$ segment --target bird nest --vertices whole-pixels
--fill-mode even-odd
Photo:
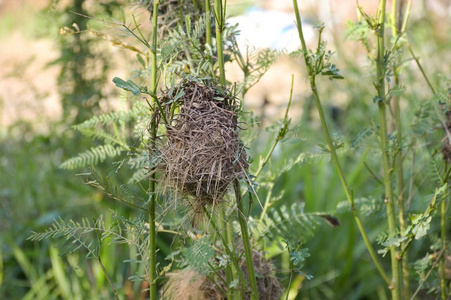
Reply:
[[[161,100],[167,122],[167,130],[164,141],[159,149],[161,161],[159,169],[163,171],[162,182],[164,187],[172,187],[176,194],[194,196],[192,203],[196,212],[201,211],[203,206],[213,203],[223,197],[232,181],[242,176],[248,168],[247,155],[239,136],[238,115],[238,107],[230,92],[222,89],[210,82],[183,80],[179,85],[165,92]]]
[[[193,1],[172,0],[161,1],[158,7],[158,12],[157,10],[159,27],[158,32],[160,37],[164,37],[171,31],[178,26],[180,22],[184,20],[185,16],[190,16],[192,22],[193,21],[200,17],[202,13],[198,6],[196,9]],[[149,12],[152,17],[153,14],[154,0],[150,0],[144,1],[142,0],[135,3],[145,7]]]
[[[201,275],[192,269],[187,268],[179,270],[167,274],[168,279],[162,292],[167,300],[184,299],[213,300],[225,300],[227,296],[222,294],[221,290],[225,292],[228,288],[225,283],[226,277],[225,270],[219,270],[216,275],[223,277],[214,281],[209,277]],[[283,289],[277,279],[273,274],[274,270],[273,264],[265,258],[263,253],[258,251],[253,251],[252,259],[253,259],[254,270],[257,275],[256,280],[259,299],[279,299],[282,294]],[[247,279],[248,275],[245,261],[243,256],[240,262],[241,269],[248,285],[250,284]],[[245,288],[243,299],[250,299],[251,293],[249,289]]]

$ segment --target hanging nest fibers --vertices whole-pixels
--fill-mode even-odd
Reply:
[[[160,113],[164,113],[167,121],[167,131],[159,150],[161,162],[159,168],[163,174],[161,182],[163,187],[172,187],[176,195],[191,196],[191,204],[195,213],[199,213],[205,205],[211,205],[221,200],[231,182],[245,173],[248,167],[247,156],[242,142],[239,137],[238,114],[238,107],[234,98],[229,91],[222,89],[210,81],[185,79],[175,87],[165,92],[161,100],[164,112],[160,112],[159,120],[163,119]]]
[[[167,274],[168,280],[165,284],[163,291],[164,299],[173,300],[185,299],[208,300],[225,300],[226,296],[220,290],[226,291],[227,287],[225,283],[226,277],[224,269],[219,271],[216,276],[221,276],[222,279],[215,278],[215,283],[208,277],[200,275],[199,273],[189,268],[187,268]],[[265,258],[262,252],[253,251],[253,261],[255,273],[257,274],[257,288],[260,299],[280,299],[283,289],[277,279],[273,274],[274,270],[272,263]],[[246,279],[248,278],[246,263],[243,257],[240,262],[241,268]],[[250,299],[250,290],[245,290],[244,299]]]

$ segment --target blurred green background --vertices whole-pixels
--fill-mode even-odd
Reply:
[[[120,107],[119,94],[111,80],[116,76],[128,76],[136,66],[135,58],[124,50],[113,47],[109,41],[89,33],[77,35],[60,35],[60,28],[76,23],[81,28],[103,29],[102,24],[71,13],[73,11],[96,17],[109,16],[130,5],[127,1],[96,1],[84,0],[62,1],[4,1],[0,5],[0,299],[112,299],[112,294],[98,264],[94,260],[80,264],[77,252],[61,258],[50,240],[38,243],[25,240],[32,231],[42,231],[58,218],[68,219],[92,218],[104,213],[107,223],[111,215],[110,209],[129,216],[135,213],[110,200],[100,192],[84,184],[79,174],[87,170],[67,171],[58,167],[66,159],[93,146],[91,140],[76,133],[69,127],[102,112],[114,111]],[[248,145],[252,156],[257,157],[266,153],[276,133],[273,127],[282,116],[288,98],[291,73],[295,74],[295,98],[290,115],[295,132],[302,140],[295,143],[280,143],[263,176],[262,184],[274,184],[273,194],[284,195],[281,203],[287,207],[303,203],[306,212],[327,212],[336,214],[341,224],[337,229],[320,222],[311,236],[303,237],[311,255],[305,265],[305,272],[314,276],[311,281],[294,278],[300,287],[296,299],[388,299],[388,294],[371,261],[349,211],[343,203],[346,199],[333,167],[327,159],[313,159],[297,164],[287,172],[280,171],[302,153],[316,153],[324,140],[309,92],[302,62],[283,55],[245,102],[248,108],[263,120],[260,127],[251,128],[250,136],[255,137]],[[333,132],[349,146],[377,124],[377,106],[373,103],[374,91],[372,73],[358,42],[346,38],[346,19],[356,20],[354,1],[305,1],[301,12],[312,24],[321,19],[328,27],[326,37],[330,48],[337,52],[334,60],[346,79],[332,82],[322,78],[319,84]],[[435,0],[414,3],[407,37],[436,87],[448,88],[451,69],[451,8],[447,2]],[[371,149],[378,146],[374,139],[343,153],[341,157],[349,183],[354,189],[356,198],[367,205],[361,210],[372,241],[386,228],[382,199],[383,187],[378,185],[364,167],[364,161],[378,171],[379,163]],[[411,211],[423,211],[436,187],[428,181],[427,168],[421,164],[440,148],[440,132],[435,131],[438,117],[431,116],[422,126],[428,131],[422,147],[417,150],[411,185]],[[419,128],[418,111],[424,108],[432,96],[415,64],[408,60],[401,78],[407,88],[402,102],[406,132],[413,132]],[[128,280],[135,266],[122,262],[129,256],[127,247],[116,245],[102,249],[102,258],[115,284],[126,299],[139,299],[141,286]],[[242,14],[252,5],[268,10],[290,12],[291,1],[228,1],[230,15]],[[282,269],[286,260],[278,249],[266,249],[275,260],[278,278],[286,285],[288,276]],[[430,253],[428,243],[415,243],[410,254],[413,262]],[[170,239],[163,236],[159,241],[160,259],[168,255]],[[107,172],[112,161],[107,161],[98,168]],[[235,76],[232,66],[227,75],[230,80]],[[383,258],[387,268],[389,264],[388,258]],[[418,281],[412,271],[412,282]],[[266,195],[264,191],[259,196],[263,200]],[[254,206],[255,214],[260,209]]]

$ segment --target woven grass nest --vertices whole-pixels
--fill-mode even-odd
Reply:
[[[228,91],[220,88],[211,82],[195,81],[185,79],[174,88],[165,92],[161,100],[168,122],[166,136],[159,150],[161,157],[160,170],[162,170],[162,186],[171,187],[177,196],[191,196],[191,203],[196,213],[202,210],[202,206],[211,205],[222,199],[232,181],[243,176],[248,167],[247,155],[239,136],[238,115],[238,109],[235,101]]]
[[[168,0],[164,1],[161,1],[158,7],[158,14],[159,30],[158,30],[160,37],[166,36],[166,34],[176,27],[181,18],[183,19],[187,16],[191,16],[192,21],[196,20],[201,15],[201,11],[199,8],[195,8],[193,1],[179,0]],[[151,16],[153,15],[154,0],[150,1],[144,2],[141,1],[141,5],[145,5]]]
[[[173,300],[185,299],[208,300],[225,300],[226,296],[222,294],[220,289],[209,277],[203,276],[191,269],[187,268],[167,274],[169,278],[164,287],[163,291],[164,295],[164,299]],[[253,251],[253,259],[254,269],[257,275],[257,286],[259,299],[280,299],[283,289],[277,279],[273,274],[274,269],[272,263],[266,259],[262,253],[257,251]],[[221,276],[222,280],[216,278],[215,281],[224,291],[228,290],[225,284],[226,272],[222,270],[217,273],[217,276]],[[247,280],[248,275],[245,261],[243,257],[240,263],[243,274]],[[250,291],[248,288],[244,294],[244,299],[250,299]]]

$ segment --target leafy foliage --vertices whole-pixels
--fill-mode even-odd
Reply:
[[[392,245],[399,247],[401,242],[405,241],[410,245],[414,240],[418,240],[424,238],[428,234],[431,229],[431,223],[434,215],[437,208],[438,203],[441,203],[448,195],[448,190],[447,192],[448,185],[446,182],[444,185],[436,189],[431,201],[426,209],[423,213],[419,214],[414,214],[410,216],[411,224],[406,228],[404,232],[400,232],[395,236],[391,236],[386,233],[378,237],[378,241],[384,248],[377,252],[384,255],[388,253]]]
[[[91,221],[84,217],[81,221],[65,221],[61,219],[55,220],[51,227],[42,232],[33,232],[28,239],[32,241],[41,241],[49,238],[57,240],[61,256],[82,250],[85,253],[81,260],[92,259],[99,259],[102,246],[104,243],[127,244],[131,247],[136,247],[138,258],[131,261],[138,263],[143,263],[146,267],[148,263],[148,240],[147,238],[149,229],[142,217],[137,217],[133,219],[127,219],[113,212],[113,221],[111,225],[107,226],[102,216]],[[142,279],[144,276],[138,276]]]
[[[327,43],[321,40],[322,31],[323,31],[325,27],[324,25],[319,25],[321,26],[317,26],[318,32],[319,30],[318,45],[316,51],[308,50],[307,54],[302,50],[293,51],[290,55],[292,57],[296,57],[302,54],[307,60],[308,65],[312,66],[312,70],[313,74],[318,75],[322,75],[327,77],[331,80],[336,79],[343,79],[343,77],[340,73],[338,68],[330,62],[331,58],[334,53],[331,51],[326,51],[326,47]]]
[[[309,280],[313,278],[313,276],[311,275],[306,274],[301,270],[304,266],[304,262],[310,255],[308,252],[309,248],[302,248],[302,243],[294,243],[288,240],[286,240],[282,241],[286,244],[285,247],[288,251],[289,252],[290,260],[292,266],[292,270],[296,272],[300,275],[304,276]]]
[[[365,216],[368,216],[377,214],[381,214],[385,215],[383,208],[384,208],[383,198],[367,197],[354,198],[355,207],[359,212],[359,213]],[[341,213],[344,212],[350,212],[351,208],[348,201],[342,201],[337,204],[337,212]]]
[[[61,168],[66,169],[73,169],[82,167],[90,165],[95,165],[104,161],[107,157],[112,158],[117,157],[121,152],[125,150],[124,148],[120,147],[115,147],[109,144],[92,147],[91,149],[80,153],[78,155],[67,160],[60,165]]]
[[[270,241],[277,241],[281,237],[287,240],[305,240],[313,235],[315,229],[319,224],[317,215],[313,213],[308,213],[304,212],[304,203],[298,204],[294,203],[289,207],[282,205],[280,208],[274,209],[260,220],[249,217],[249,229],[251,234],[257,241],[264,238]],[[296,231],[292,229],[296,227]]]
[[[185,259],[185,264],[189,266],[192,269],[196,271],[200,274],[204,276],[208,275],[211,271],[209,264],[213,258],[215,253],[212,244],[212,239],[208,236],[204,236],[199,239],[194,241],[192,245],[183,249],[182,253]]]
[[[138,101],[133,104],[130,110],[123,110],[116,112],[112,112],[96,116],[80,124],[72,126],[84,135],[101,141],[103,144],[92,148],[89,150],[79,153],[77,156],[70,158],[61,164],[61,168],[68,169],[72,169],[79,168],[91,165],[96,165],[102,162],[107,158],[113,158],[117,157],[122,153],[131,149],[127,144],[126,133],[127,124],[135,120],[134,128],[142,128],[142,123],[146,127],[148,121],[144,118],[148,116],[148,110],[142,102]],[[139,129],[140,138],[143,138],[144,134],[143,129]]]
[[[32,241],[41,241],[48,238],[52,238],[64,241],[59,245],[61,256],[81,249],[88,251],[84,258],[86,259],[98,257],[100,246],[98,242],[96,232],[105,229],[103,219],[100,218],[94,222],[92,222],[84,217],[79,223],[72,220],[68,222],[61,219],[55,221],[49,229],[41,233],[33,232],[29,239]]]

